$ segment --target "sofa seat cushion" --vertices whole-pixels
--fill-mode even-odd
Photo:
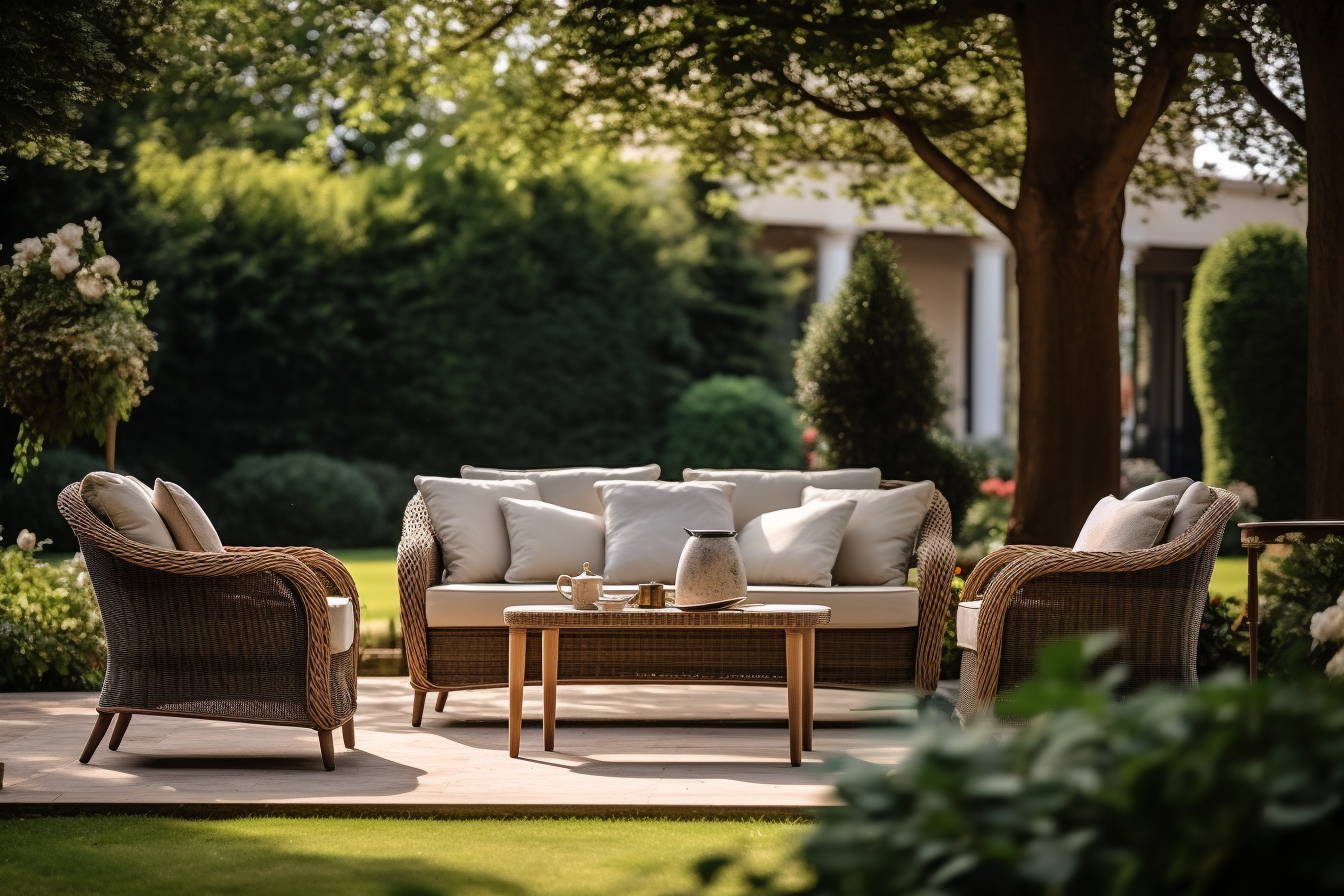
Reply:
[[[918,622],[918,592],[916,588],[900,586],[817,587],[797,586],[751,586],[747,589],[750,602],[792,605],[829,606],[832,611],[829,629],[880,629],[916,627]],[[465,584],[431,586],[426,593],[427,627],[434,628],[474,627],[503,627],[503,609],[517,605],[564,605],[568,602],[557,593],[553,585]],[[611,594],[635,594],[636,587],[607,586],[604,591]]]
[[[978,600],[961,602],[957,605],[956,618],[956,640],[958,647],[973,650],[977,650],[978,617],[982,602]]]
[[[355,624],[353,602],[349,597],[337,596],[327,596],[330,633],[330,646],[332,654],[343,653],[353,645],[355,634]]]

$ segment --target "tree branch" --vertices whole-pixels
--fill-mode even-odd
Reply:
[[[1251,43],[1243,38],[1205,38],[1197,42],[1197,49],[1213,53],[1226,53],[1234,56],[1240,65],[1241,83],[1262,108],[1300,144],[1306,146],[1306,120],[1270,89],[1260,76]]]
[[[784,73],[784,80],[794,86],[807,101],[833,116],[852,121],[884,120],[896,126],[906,138],[917,156],[961,195],[973,208],[1002,233],[1011,239],[1014,226],[1014,210],[999,200],[939,148],[914,120],[886,108],[872,108],[860,110],[846,109],[812,93]]]
[[[479,41],[488,36],[508,22],[522,11],[523,1],[519,0],[505,8],[503,12],[476,33],[466,38],[454,46],[444,48],[444,52],[453,55],[460,53]]]
[[[1168,20],[1164,35],[1153,50],[1134,95],[1132,103],[1124,116],[1118,138],[1113,146],[1121,159],[1136,160],[1153,127],[1175,97],[1183,82],[1195,51],[1194,42],[1206,0],[1181,0]]]

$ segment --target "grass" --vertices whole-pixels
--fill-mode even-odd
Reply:
[[[745,892],[742,878],[727,875],[703,890],[693,869],[697,862],[719,855],[742,856],[748,868],[757,872],[788,866],[800,883],[804,872],[789,859],[809,825],[783,822],[619,820],[469,820],[453,821],[259,818],[215,821],[107,816],[0,820],[0,892],[38,896],[42,894],[133,894],[188,892],[195,894],[388,894],[392,896],[570,896],[633,896],[698,892],[721,894]]]

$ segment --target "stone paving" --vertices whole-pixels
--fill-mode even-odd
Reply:
[[[323,771],[315,732],[301,729],[147,716],[134,717],[118,752],[108,751],[106,738],[88,766],[76,761],[94,722],[95,693],[0,694],[0,760],[5,766],[0,811],[108,804],[292,804],[296,806],[447,807],[506,810],[510,807],[709,807],[807,810],[830,802],[835,769],[824,760],[845,757],[883,764],[898,762],[909,749],[910,732],[879,723],[913,715],[909,696],[818,689],[814,748],[799,769],[788,765],[785,693],[782,688],[658,685],[560,687],[555,753],[541,750],[540,688],[528,687],[521,758],[507,757],[506,689],[454,692],[443,715],[434,713],[432,695],[420,730],[409,726],[411,691],[405,678],[365,678],[361,680],[356,749],[345,750],[337,733],[336,771]]]

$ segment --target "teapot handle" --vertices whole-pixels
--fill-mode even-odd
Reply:
[[[571,576],[567,575],[561,575],[557,580],[556,585],[556,589],[559,594],[572,604],[573,600],[572,594],[573,590],[573,581]],[[567,582],[570,586],[570,593],[567,594],[561,587],[562,582]]]

